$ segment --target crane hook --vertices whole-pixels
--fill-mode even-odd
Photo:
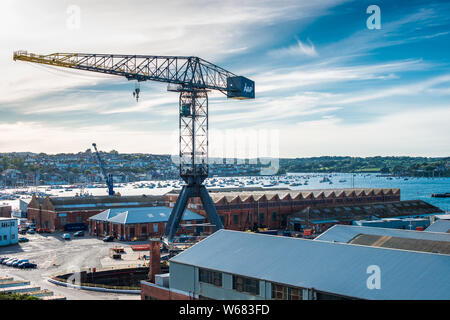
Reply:
[[[133,92],[133,96],[134,98],[135,96],[137,103],[139,99],[140,87],[139,82],[136,82],[135,88]]]

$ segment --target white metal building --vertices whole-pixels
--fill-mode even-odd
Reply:
[[[185,293],[200,299],[229,299],[233,300],[254,299],[321,299],[418,300],[450,300],[450,255],[435,253],[316,240],[311,240],[234,231],[221,229],[170,260],[170,289]],[[410,237],[419,232],[401,230]],[[444,235],[435,234],[442,242],[449,243],[443,239]],[[401,231],[388,228],[388,232]],[[351,227],[350,232],[354,229],[363,227]],[[421,237],[429,236],[422,232]],[[372,228],[377,232],[381,228]]]
[[[14,218],[1,218],[0,216],[0,246],[4,246],[18,243],[18,219]]]

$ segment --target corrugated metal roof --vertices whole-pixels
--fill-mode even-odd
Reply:
[[[109,221],[107,220],[119,214],[121,212],[113,212],[112,213],[110,209],[103,211],[100,213],[89,218],[89,220],[104,221]]]
[[[412,251],[417,251],[443,254],[450,255],[450,242],[446,241],[442,241],[419,239],[378,235],[364,234],[359,234],[348,243],[354,244],[378,247],[398,249]]]
[[[124,208],[110,209],[103,212],[90,218],[92,220],[96,220],[105,221],[113,223],[126,224],[152,223],[163,222],[167,222],[170,216],[172,209],[167,207],[163,207],[140,207]],[[182,219],[183,221],[190,220],[204,220],[204,217],[191,211],[186,209]]]
[[[336,242],[347,243],[360,234],[387,236],[404,238],[428,240],[443,241],[448,241],[450,246],[450,234],[445,234],[430,232],[389,228],[375,227],[358,226],[342,225],[335,225],[314,239],[317,241],[321,241]],[[374,221],[375,223],[379,221]]]
[[[397,218],[405,216],[417,216],[429,214],[434,214],[440,211],[440,209],[422,200],[407,200],[405,201],[398,201],[378,203],[333,205],[317,207],[315,206],[310,206],[300,211],[293,213],[294,216],[298,216],[306,220],[311,220],[334,219],[341,221],[367,220],[370,216],[385,217],[395,217]]]
[[[432,224],[426,229],[424,230],[427,232],[436,232],[449,233],[450,231],[450,221],[448,220],[439,219]]]
[[[343,193],[348,196],[355,194],[368,194],[372,193],[381,194],[399,194],[401,190],[397,188],[387,189],[367,189],[353,188],[331,189],[294,190],[286,189],[264,189],[260,188],[248,189],[247,188],[241,189],[228,189],[208,190],[215,204],[216,203],[224,198],[225,198],[228,203],[234,200],[238,197],[241,201],[246,201],[243,199],[248,199],[250,194],[254,196],[254,201],[257,201],[264,196],[270,201],[272,199],[277,196],[282,199],[289,195],[293,199],[297,197],[301,199],[305,199],[309,197],[316,198],[324,196],[327,197],[331,195],[337,197]],[[165,195],[179,195],[178,191],[173,190]]]
[[[444,255],[363,246],[267,235],[225,230],[221,230],[171,259],[170,263],[181,263],[219,271],[298,287],[311,288],[324,292],[364,299],[450,299],[450,256]],[[375,264],[381,268],[381,289],[369,290],[366,283],[369,275],[366,268]]]

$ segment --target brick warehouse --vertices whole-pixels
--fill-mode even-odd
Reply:
[[[9,218],[12,216],[12,207],[8,205],[0,205],[0,217]]]
[[[58,230],[64,230],[66,225],[74,223],[84,223],[87,227],[89,218],[107,209],[114,208],[147,207],[160,205],[164,203],[164,196],[143,195],[141,196],[115,196],[111,197],[107,196],[75,197],[50,197],[42,198],[33,196],[27,208],[27,217],[28,221],[35,223],[37,228],[43,228],[51,232]]]
[[[286,189],[263,189],[252,191],[223,191],[219,189],[209,191],[219,215],[223,221],[225,229],[239,230],[241,231],[250,229],[256,226],[278,229],[283,229],[287,227],[287,218],[289,215],[302,210],[308,207],[322,207],[349,204],[361,204],[387,202],[396,201],[400,201],[400,189],[396,188],[386,189],[358,189],[351,188],[347,189],[292,190]],[[207,216],[198,197],[190,200],[187,208],[204,216]],[[179,191],[173,191],[165,194],[166,206],[173,207],[179,195]]]

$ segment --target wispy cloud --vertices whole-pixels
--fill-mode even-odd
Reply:
[[[296,44],[288,47],[286,48],[282,48],[269,51],[269,55],[274,56],[283,56],[281,57],[290,56],[303,56],[316,57],[319,55],[318,54],[313,43],[312,43],[308,38],[306,42],[304,42],[300,41],[302,40],[296,39]]]
[[[327,83],[370,80],[381,80],[389,78],[393,78],[396,72],[400,72],[418,70],[422,70],[430,66],[430,63],[426,63],[420,60],[406,60],[402,61],[394,61],[382,63],[348,66],[331,65],[327,63],[317,63],[305,66],[275,69],[255,75],[258,85],[258,91],[262,92],[285,89],[302,87]]]

